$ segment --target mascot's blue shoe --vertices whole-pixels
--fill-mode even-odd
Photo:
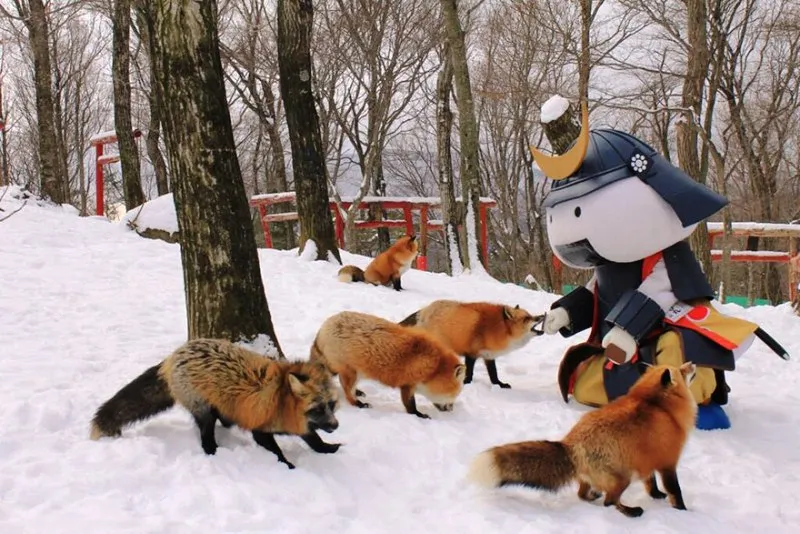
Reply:
[[[720,405],[711,403],[712,404],[702,405],[698,406],[698,411],[696,421],[696,428],[702,430],[729,429],[731,425],[729,418]]]

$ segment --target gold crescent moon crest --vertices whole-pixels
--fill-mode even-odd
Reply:
[[[580,133],[573,147],[562,155],[556,156],[550,156],[546,155],[532,146],[530,148],[534,160],[546,177],[555,180],[561,180],[567,178],[573,174],[581,165],[588,149],[589,139],[588,108],[585,101],[581,101],[582,120]]]

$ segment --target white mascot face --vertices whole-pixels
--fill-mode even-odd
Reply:
[[[560,203],[546,210],[548,239],[555,254],[565,264],[577,269],[590,269],[606,261],[625,263],[643,259],[688,237],[696,229],[697,223],[684,227],[672,208],[650,187],[634,176],[610,184],[581,197]]]

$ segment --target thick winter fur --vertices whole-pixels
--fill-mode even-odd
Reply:
[[[385,286],[391,283],[394,289],[398,291],[402,290],[401,277],[411,266],[418,253],[419,244],[414,235],[407,235],[400,238],[386,250],[375,257],[364,270],[352,265],[348,265],[341,268],[338,273],[338,279],[343,282],[367,282],[372,284]]]
[[[411,315],[398,324],[405,326],[417,326],[429,331],[457,353],[465,356],[465,362],[467,367],[465,384],[472,381],[475,362],[479,358],[484,360],[491,383],[509,389],[510,385],[499,380],[494,359],[522,347],[539,334],[534,327],[542,317],[533,315],[518,306],[514,307],[488,302],[461,302],[450,300],[436,300]]]
[[[226,428],[234,424],[251,432],[255,442],[275,454],[279,461],[295,468],[284,456],[274,439],[275,434],[299,435],[315,452],[334,453],[341,445],[324,443],[315,431],[333,432],[339,425],[334,413],[337,407],[336,392],[329,373],[323,366],[304,361],[276,361],[225,340],[195,339],[184,344],[159,364],[148,369],[99,407],[92,421],[90,437],[96,440],[103,436],[120,436],[122,428],[160,413],[178,403],[191,413],[200,431],[202,449],[208,454],[216,453],[215,424],[218,418]]]
[[[477,456],[470,467],[469,478],[487,488],[516,484],[555,492],[575,479],[579,482],[578,497],[590,502],[605,494],[604,506],[613,505],[626,516],[637,517],[643,513],[643,508],[626,506],[620,502],[621,495],[634,479],[642,480],[650,496],[659,500],[668,496],[673,508],[686,510],[676,472],[677,465],[688,435],[694,427],[697,405],[688,387],[695,376],[695,366],[689,362],[678,368],[663,365],[649,368],[627,394],[583,416],[560,442],[546,441],[532,441],[508,444],[488,449]],[[667,494],[661,493],[656,483],[655,472],[660,473]]]
[[[463,386],[465,368],[456,353],[446,347],[424,330],[411,327],[407,328],[379,317],[357,312],[344,311],[330,317],[321,325],[311,350],[310,358],[311,362],[323,362],[331,372],[338,375],[347,400],[351,405],[367,409],[370,405],[356,398],[365,396],[356,386],[359,378],[371,379],[393,388],[400,388],[402,401],[408,413],[424,418],[430,417],[417,411],[414,395],[417,391],[431,401],[441,411],[450,411]]]

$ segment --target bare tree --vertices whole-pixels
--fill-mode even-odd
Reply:
[[[48,19],[43,0],[12,0],[18,14],[14,16],[0,4],[0,11],[4,16],[21,19],[27,30],[28,43],[34,60],[35,89],[39,148],[38,152],[42,194],[56,203],[64,203],[68,201],[68,194],[66,182],[66,165],[58,148],[55,125],[52,71],[50,57],[50,37]]]
[[[282,357],[264,290],[244,186],[236,153],[219,52],[217,4],[215,0],[188,2],[181,0],[151,0],[150,46],[156,63],[156,78],[161,96],[169,93],[170,105],[164,107],[163,125],[172,174],[174,197],[178,220],[187,305],[189,338],[206,337],[251,340],[265,335]]]
[[[438,183],[442,202],[441,206],[442,222],[444,230],[444,247],[446,258],[446,272],[451,275],[458,275],[462,273],[464,262],[462,258],[458,226],[463,217],[456,204],[454,178],[453,174],[451,137],[453,124],[453,116],[450,106],[453,73],[452,58],[449,45],[445,39],[442,56],[442,65],[438,75],[436,95]]]
[[[276,97],[273,86],[278,84],[278,70],[273,22],[268,15],[266,2],[262,0],[244,0],[231,6],[231,10],[235,12],[238,23],[229,43],[222,46],[222,56],[232,72],[228,78],[246,108],[255,114],[259,122],[259,130],[265,132],[267,141],[263,151],[270,163],[265,168],[265,192],[270,193],[289,191],[283,140],[281,136],[280,99]],[[275,232],[275,241],[281,243],[284,248],[290,249],[296,246],[293,220],[279,224],[280,230]],[[290,208],[289,204],[275,205],[276,212],[287,212]],[[262,151],[260,135],[258,150]]]
[[[462,197],[465,207],[465,216],[463,222],[466,251],[462,258],[466,267],[472,270],[478,270],[481,266],[485,269],[479,249],[480,221],[479,214],[481,190],[479,160],[479,133],[474,106],[464,31],[459,17],[457,0],[441,0],[442,15],[453,66],[454,85],[457,101],[459,123],[460,157],[460,177],[462,188]]]
[[[346,233],[351,238],[358,201],[368,193],[379,196],[387,195],[387,182],[384,171],[384,153],[393,136],[403,131],[419,112],[414,105],[421,101],[419,90],[436,69],[428,59],[436,41],[436,34],[428,25],[437,12],[428,0],[409,0],[402,2],[391,0],[325,0],[320,10],[329,49],[346,72],[334,85],[324,86],[320,90],[330,89],[330,106],[327,110],[337,122],[356,155],[362,178],[352,207],[346,214]],[[385,249],[389,244],[388,229],[379,229],[378,248]],[[385,217],[381,210],[375,208],[370,215],[377,219]]]
[[[167,165],[160,145],[164,98],[159,93],[155,73],[155,64],[150,47],[150,41],[149,28],[151,28],[149,3],[145,0],[135,0],[135,23],[133,27],[137,34],[146,58],[147,65],[146,88],[149,115],[145,143],[147,155],[153,168],[156,181],[157,194],[161,196],[170,193],[168,172]]]
[[[145,199],[142,189],[138,151],[134,140],[131,113],[130,56],[131,0],[113,0],[112,27],[113,36],[112,75],[114,91],[114,113],[116,134],[122,172],[126,208],[131,209],[144,203]]]
[[[298,215],[301,227],[300,244],[301,250],[310,239],[316,246],[318,260],[329,260],[329,252],[341,264],[341,260],[336,241],[330,212],[325,165],[318,117],[311,85],[312,62],[310,52],[310,40],[313,23],[313,9],[311,0],[278,0],[278,60],[280,72],[280,89],[285,108],[292,152],[292,159],[297,197]]]

